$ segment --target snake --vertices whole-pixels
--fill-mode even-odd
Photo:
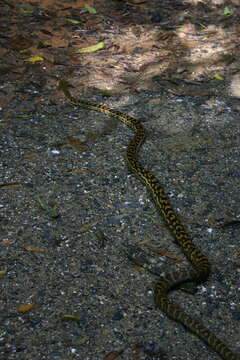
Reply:
[[[196,246],[192,241],[188,233],[171,205],[163,187],[159,182],[155,175],[145,169],[138,160],[138,156],[139,150],[146,137],[146,132],[144,127],[138,119],[116,110],[103,105],[77,99],[73,97],[68,89],[66,80],[60,80],[58,89],[62,90],[65,96],[70,103],[90,110],[94,110],[116,118],[133,130],[134,134],[127,147],[126,154],[127,163],[131,171],[140,178],[150,192],[152,199],[160,213],[164,219],[167,226],[183,252],[192,265],[192,268],[182,269],[179,271],[172,271],[159,277],[155,285],[154,294],[154,298],[156,306],[171,319],[181,324],[207,344],[213,350],[220,355],[223,360],[240,360],[240,355],[234,353],[213,333],[199,321],[184,312],[179,305],[171,302],[168,297],[168,292],[178,285],[187,282],[192,282],[199,283],[206,280],[210,273],[210,265],[208,259]]]

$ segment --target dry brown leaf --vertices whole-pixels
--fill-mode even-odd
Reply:
[[[6,245],[10,245],[14,242],[11,240],[7,239],[3,239],[1,243],[1,245],[8,246]]]
[[[76,149],[82,151],[83,151],[87,148],[86,147],[83,142],[80,141],[77,137],[71,136],[67,136],[68,143]]]
[[[145,3],[143,2],[147,2],[150,0],[130,0],[127,2],[135,4]]]
[[[64,39],[64,34],[60,32],[59,33],[55,33],[51,38],[51,43],[52,47],[56,48],[63,47],[67,47],[69,45],[69,41],[66,39]]]
[[[143,266],[135,264],[134,263],[133,268],[136,270],[142,271],[145,270]]]
[[[33,45],[33,41],[29,38],[23,37],[22,35],[18,35],[18,36],[11,38],[9,46],[10,47],[15,50],[24,50],[29,48]]]
[[[104,359],[105,360],[113,360],[117,359],[118,356],[122,354],[124,350],[123,349],[116,351],[112,351],[105,356]]]
[[[7,272],[7,270],[0,270],[0,276],[4,276]]]
[[[3,188],[18,188],[23,186],[23,184],[17,183],[8,183],[4,184],[0,184],[0,187]]]
[[[35,248],[28,245],[21,245],[20,247],[25,250],[27,251],[34,252],[43,252],[44,250],[39,248]]]
[[[155,246],[151,244],[146,240],[144,241],[139,242],[135,245],[143,245],[147,247],[155,253],[159,254],[159,255],[167,257],[174,260],[179,261],[179,262],[184,261],[184,259],[174,254],[172,254],[164,250],[162,250]]]
[[[19,306],[17,309],[18,312],[24,313],[29,311],[35,307],[35,306],[34,302],[33,304],[28,304]]]

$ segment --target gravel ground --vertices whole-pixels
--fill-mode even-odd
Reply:
[[[125,253],[127,245],[147,240],[160,249],[183,257],[154,207],[144,186],[125,166],[124,153],[132,132],[123,125],[99,113],[66,104],[48,104],[29,115],[16,114],[1,125],[1,179],[0,224],[1,250],[0,347],[0,359],[31,359],[38,360],[72,359],[95,360],[107,359],[106,355],[121,348],[125,350],[117,359],[133,359],[132,348],[141,345],[140,359],[217,360],[218,356],[193,335],[156,309],[153,302],[154,275],[131,264]],[[239,159],[240,145],[239,107],[234,99],[226,96],[204,97],[178,97],[150,91],[135,95],[112,98],[91,98],[141,119],[148,131],[148,136],[140,155],[143,165],[156,174],[169,194],[173,205],[201,250],[208,255],[213,270],[207,282],[199,287],[194,296],[181,291],[172,292],[171,297],[189,313],[199,318],[236,352],[240,352],[239,261],[239,208],[240,180]],[[184,263],[160,257],[163,270],[183,267]],[[32,310],[19,307],[34,303]],[[64,317],[66,314],[78,317],[74,319]],[[146,350],[152,347],[152,353]]]

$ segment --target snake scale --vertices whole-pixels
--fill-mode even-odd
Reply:
[[[167,225],[181,249],[192,264],[194,268],[179,271],[171,272],[159,278],[155,287],[154,296],[156,305],[170,318],[182,324],[206,343],[225,360],[240,360],[240,355],[235,354],[217,337],[209,330],[198,321],[183,312],[178,305],[170,302],[168,298],[168,292],[177,285],[181,283],[192,281],[199,283],[207,278],[210,272],[210,266],[207,257],[201,253],[193,243],[181,222],[171,206],[163,188],[152,173],[144,169],[137,159],[139,150],[145,138],[145,130],[142,124],[136,119],[117,110],[114,110],[99,104],[95,104],[76,99],[72,96],[67,87],[65,81],[60,81],[59,87],[63,92],[70,103],[89,109],[101,112],[116,118],[125,124],[133,130],[135,134],[128,145],[126,153],[126,157],[130,168],[143,182],[149,190],[156,205],[163,217]]]

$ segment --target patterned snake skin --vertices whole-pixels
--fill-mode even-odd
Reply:
[[[170,204],[164,190],[154,175],[142,167],[137,158],[139,149],[145,138],[145,130],[143,126],[137,119],[120,112],[98,104],[94,104],[74,98],[67,89],[66,82],[62,80],[59,87],[64,93],[70,103],[89,109],[98,111],[116,118],[125,124],[133,130],[135,134],[128,146],[126,153],[127,160],[130,168],[143,182],[150,191],[156,206],[160,211],[167,225],[183,252],[192,264],[194,268],[169,273],[159,278],[156,284],[154,297],[156,305],[170,318],[182,324],[201,339],[220,355],[223,360],[240,360],[240,355],[235,354],[217,337],[209,330],[198,321],[183,312],[179,306],[170,302],[167,295],[170,290],[180,283],[189,282],[200,282],[206,279],[211,271],[207,257],[200,252],[190,239],[188,234]]]

